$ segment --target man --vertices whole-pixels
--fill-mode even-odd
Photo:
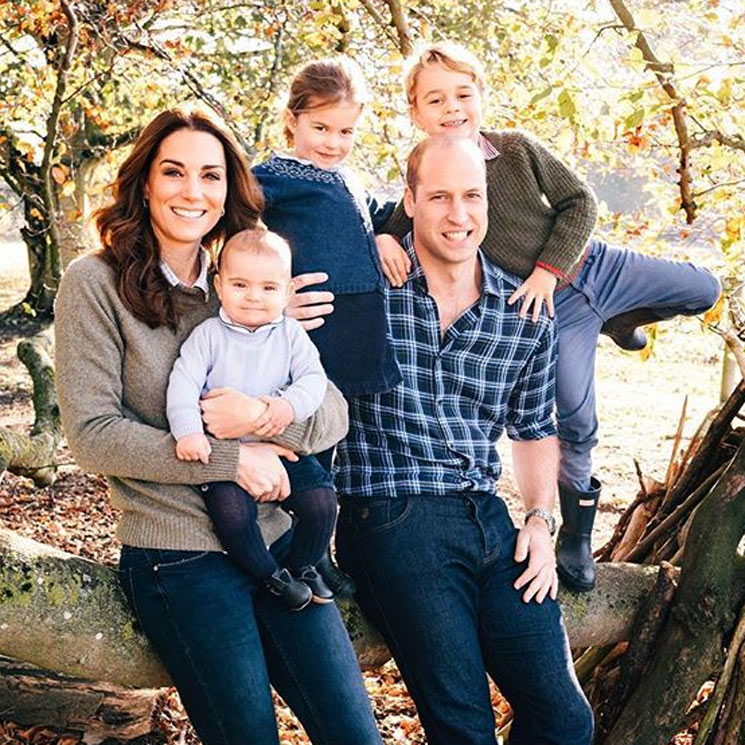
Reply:
[[[558,451],[553,420],[555,349],[554,323],[544,314],[536,323],[519,317],[519,306],[506,303],[520,281],[483,261],[478,249],[487,227],[484,158],[470,140],[439,136],[423,141],[410,155],[404,204],[415,228],[403,242],[414,267],[403,287],[386,291],[390,328],[404,381],[391,392],[350,399],[350,433],[339,449],[338,487],[342,505],[336,534],[340,565],[356,579],[361,608],[383,632],[415,702],[431,745],[494,745],[494,724],[486,673],[494,678],[516,713],[510,741],[515,745],[588,745],[592,737],[592,714],[574,675],[556,597],[557,585],[552,539]],[[515,472],[526,509],[524,526],[517,532],[495,488],[501,469],[495,445],[505,426],[513,442]]]

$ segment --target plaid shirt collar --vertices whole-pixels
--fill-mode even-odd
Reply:
[[[209,298],[210,289],[208,276],[210,264],[210,255],[204,248],[200,248],[200,271],[196,280],[192,286],[203,291],[205,298]],[[167,264],[162,257],[159,264],[163,276],[171,287],[186,286]]]

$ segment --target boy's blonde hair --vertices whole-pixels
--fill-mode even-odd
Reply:
[[[277,234],[261,227],[241,231],[233,235],[224,245],[218,256],[218,272],[225,266],[226,256],[232,252],[242,252],[257,255],[273,255],[279,258],[289,277],[291,273],[291,250],[287,241]]]
[[[359,65],[347,56],[341,55],[336,57],[317,60],[307,63],[297,71],[291,82],[285,112],[289,112],[295,116],[316,109],[343,102],[357,104],[362,108],[369,98],[364,76]],[[285,122],[284,135],[289,146],[294,146],[294,136]]]
[[[415,102],[418,75],[423,69],[438,66],[454,71],[470,75],[482,96],[486,93],[487,87],[484,69],[477,57],[466,48],[458,44],[450,42],[441,42],[437,43],[428,43],[418,48],[409,60],[404,71],[404,87],[408,103],[413,106]]]

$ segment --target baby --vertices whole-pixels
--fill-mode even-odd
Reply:
[[[171,374],[167,394],[167,413],[178,459],[208,461],[212,449],[204,433],[199,404],[201,395],[217,387],[230,387],[256,399],[257,414],[267,408],[274,433],[281,433],[292,421],[301,421],[313,415],[325,396],[327,381],[317,350],[298,322],[283,315],[294,288],[291,279],[291,251],[286,241],[271,231],[259,229],[238,232],[223,246],[214,285],[221,303],[220,314],[198,325],[184,343]],[[280,504],[298,518],[289,550],[282,568],[264,543],[257,522],[256,499],[234,482],[205,483],[200,488],[217,534],[230,557],[245,571],[260,581],[292,610],[300,610],[310,602],[330,603],[334,596],[315,569],[316,562],[324,555],[335,525],[337,502],[330,475],[312,455],[293,462],[282,460],[290,478],[291,495]]]

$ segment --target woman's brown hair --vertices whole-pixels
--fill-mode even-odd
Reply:
[[[144,188],[151,165],[163,140],[171,134],[182,129],[206,132],[216,137],[223,146],[227,169],[227,194],[223,214],[213,229],[203,237],[202,244],[213,256],[222,243],[239,231],[256,226],[263,206],[261,190],[250,171],[245,154],[231,132],[208,113],[199,109],[174,108],[162,112],[143,128],[129,155],[120,168],[113,186],[114,202],[96,212],[95,221],[101,240],[99,254],[116,272],[118,293],[123,303],[133,315],[153,328],[166,325],[175,330],[178,320],[168,283],[160,271],[158,246],[144,197]]]

